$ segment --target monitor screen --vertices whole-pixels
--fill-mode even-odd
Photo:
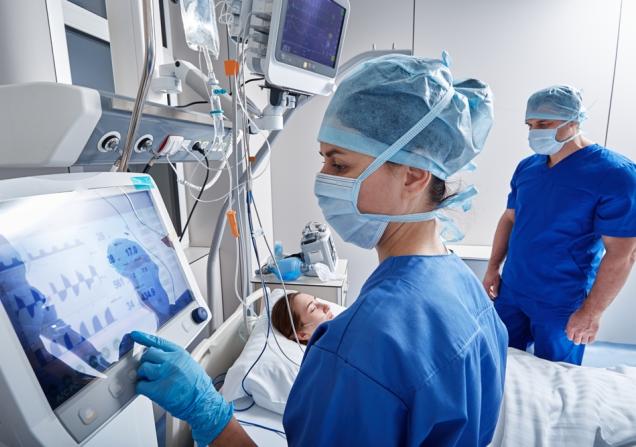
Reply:
[[[286,10],[284,14],[284,25],[282,31],[282,42],[280,47],[284,59],[288,55],[288,62],[293,63],[293,55],[304,61],[300,68],[307,68],[306,64],[310,61],[328,67],[335,68],[337,61],[339,47],[343,32],[346,9],[332,0],[288,0]]]
[[[0,298],[25,353],[51,407],[55,409],[70,398],[91,381],[106,377],[109,368],[133,347],[128,334],[134,329],[153,333],[194,300],[179,260],[149,192],[115,188],[103,189],[36,196],[0,202]]]

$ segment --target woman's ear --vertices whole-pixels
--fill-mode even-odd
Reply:
[[[427,189],[430,183],[432,176],[431,172],[422,169],[411,167],[407,167],[405,175],[404,183],[405,191],[410,194],[419,194]]]

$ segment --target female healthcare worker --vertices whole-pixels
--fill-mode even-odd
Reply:
[[[364,285],[356,302],[338,317],[319,326],[308,345],[300,371],[289,397],[283,421],[290,446],[373,445],[483,446],[490,442],[496,425],[503,390],[507,340],[506,331],[478,279],[458,257],[446,250],[437,232],[437,218],[452,227],[441,209],[462,206],[476,192],[470,188],[446,199],[444,179],[466,166],[481,151],[492,123],[491,89],[475,79],[454,83],[445,61],[390,55],[364,63],[340,85],[325,114],[319,137],[324,166],[315,181],[315,192],[327,221],[347,242],[379,252],[380,265]],[[194,439],[200,444],[247,445],[251,442],[203,370],[181,349],[164,340],[135,331],[133,340],[150,347],[142,357],[137,389],[192,426]]]

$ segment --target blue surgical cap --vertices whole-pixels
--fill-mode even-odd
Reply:
[[[401,137],[419,121],[452,89],[453,93],[451,101],[431,123],[403,148],[391,157],[389,161],[427,170],[439,178],[444,179],[465,167],[482,149],[493,122],[492,92],[486,84],[474,79],[455,82],[445,61],[402,55],[388,55],[363,63],[341,82],[326,111],[318,137],[319,141],[371,156],[377,157]]]
[[[532,94],[528,100],[526,112],[526,120],[531,119],[557,120],[582,122],[587,116],[580,91],[574,87],[566,85],[557,85],[543,89]]]

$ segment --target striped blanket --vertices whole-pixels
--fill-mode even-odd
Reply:
[[[576,447],[599,446],[636,446],[636,367],[591,368],[551,362],[537,358],[530,354],[509,348],[504,398],[492,446],[537,447],[543,446]]]

